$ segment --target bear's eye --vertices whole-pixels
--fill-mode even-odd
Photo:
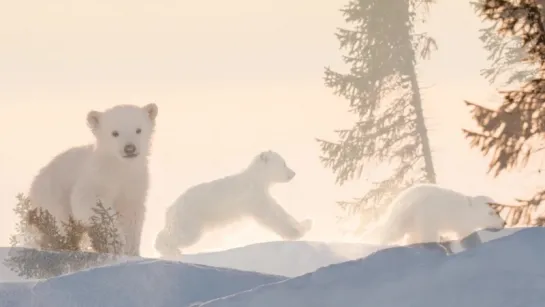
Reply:
[[[119,135],[120,134],[116,131],[113,131],[112,134],[113,137],[118,137]]]
[[[136,128],[136,133],[139,134],[140,134],[142,130],[139,128],[137,130]]]

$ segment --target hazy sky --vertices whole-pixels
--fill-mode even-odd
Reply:
[[[318,162],[319,150],[314,138],[334,136],[332,130],[352,125],[345,102],[333,96],[331,91],[323,86],[323,66],[342,68],[335,28],[344,24],[339,10],[347,1],[276,0],[190,1],[161,0],[67,1],[18,0],[4,2],[0,11],[0,204],[0,245],[6,245],[14,223],[12,210],[17,192],[26,192],[32,178],[53,156],[69,147],[93,141],[85,123],[86,113],[93,108],[99,110],[121,103],[145,104],[154,101],[160,106],[151,162],[152,176],[142,250],[144,255],[154,256],[153,241],[162,224],[165,208],[189,186],[241,170],[259,150],[272,149],[281,153],[297,173],[293,182],[275,187],[274,192],[281,204],[298,218],[310,217],[316,221],[306,240],[342,240],[336,218],[339,212],[333,201],[362,195],[365,182],[353,182],[342,188],[335,185],[333,174]],[[471,152],[460,130],[471,125],[463,99],[486,102],[495,97],[494,90],[477,72],[487,64],[477,34],[481,24],[465,1],[448,1],[435,6],[428,28],[438,41],[440,50],[419,68],[439,183],[469,193],[486,193],[500,200],[508,201],[535,186],[534,178],[525,173],[493,179],[485,175],[487,162],[476,150]],[[275,235],[249,222],[231,226],[227,237],[218,232],[206,236],[192,251],[230,248],[251,243],[278,239]]]

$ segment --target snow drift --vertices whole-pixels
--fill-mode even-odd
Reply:
[[[184,255],[182,261],[186,262],[213,266],[230,268],[267,274],[280,275],[290,277],[298,276],[312,272],[322,267],[332,264],[339,263],[364,257],[380,249],[380,246],[369,245],[356,243],[332,243],[301,241],[277,241],[254,244],[242,247],[216,252],[193,254],[195,255]]]
[[[183,255],[182,262],[218,267],[229,268],[240,270],[291,277],[299,276],[316,270],[321,267],[333,264],[361,258],[370,254],[382,247],[356,243],[332,243],[301,241],[274,241],[254,244],[222,251]],[[19,281],[24,280],[0,262],[0,281]],[[7,258],[11,248],[0,248],[0,260]],[[123,257],[117,262],[124,262],[128,260],[145,259],[132,257]]]
[[[36,282],[30,281],[23,282],[4,282],[0,283],[0,306],[5,307],[32,307],[32,289],[35,283]]]
[[[165,307],[172,306],[181,307],[250,289],[263,284],[284,280],[285,277],[248,272],[157,260],[142,260],[91,269],[42,281],[36,283],[32,290],[32,307],[63,307],[67,306],[90,307],[102,306],[119,307]]]
[[[144,259],[130,260],[115,264],[91,269],[46,280],[0,283],[0,306],[19,307],[84,307],[88,306],[137,307],[141,306],[174,307],[192,306],[215,307],[294,307],[309,306],[318,307],[343,306],[406,307],[467,306],[490,307],[516,306],[531,307],[542,306],[545,299],[545,269],[542,262],[545,257],[545,228],[530,228],[489,242],[471,250],[449,256],[436,244],[389,248],[378,251],[362,259],[327,266],[310,273],[294,278],[177,262]],[[312,263],[299,271],[311,270],[313,266],[324,265],[328,262],[341,261],[339,254],[332,251],[343,249],[355,254],[369,252],[369,246],[302,242],[270,242],[228,251],[208,254],[211,258],[202,261],[217,261],[219,265],[235,265],[274,270],[289,270],[285,263],[294,258],[291,269],[308,260]],[[270,267],[278,255],[285,255]],[[314,261],[312,254],[322,262]]]
[[[542,262],[545,257],[545,228],[529,228],[508,236],[494,240],[473,249],[450,256],[446,255],[438,250],[415,247],[399,247],[382,250],[362,259],[329,266],[299,277],[272,284],[266,285],[247,291],[195,305],[205,307],[298,307],[302,306],[325,307],[335,306],[416,307],[457,307],[461,306],[502,307],[522,306],[527,307],[542,307],[545,300],[545,267]]]
[[[276,241],[272,242],[265,242],[221,251],[184,255],[182,259],[183,262],[235,269],[290,277],[294,277],[309,273],[327,265],[339,263],[364,257],[384,247],[374,245],[357,243],[315,242],[309,241]],[[482,241],[488,241],[517,232],[520,228],[512,228],[497,232],[479,231]],[[0,281],[20,281],[24,279],[8,269],[1,261],[0,266]],[[10,247],[0,248],[0,260],[6,259],[10,251]],[[124,257],[118,261],[123,262],[128,260],[143,259],[135,257]],[[453,248],[455,252],[460,251],[459,243],[454,243]]]

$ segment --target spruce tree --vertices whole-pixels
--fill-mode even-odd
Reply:
[[[514,83],[517,84],[529,81],[531,77],[536,76],[539,70],[536,66],[526,60],[527,51],[526,47],[523,43],[522,37],[515,35],[504,35],[498,32],[498,20],[490,25],[481,29],[480,39],[483,43],[485,49],[488,53],[488,60],[490,63],[490,67],[481,70],[481,75],[487,79],[492,84],[498,83],[502,86],[507,86]],[[486,0],[480,0],[471,3],[476,13],[481,16]]]
[[[336,183],[341,185],[348,180],[360,178],[364,168],[371,163],[388,166],[393,171],[361,197],[352,201],[343,201],[338,204],[351,213],[360,213],[362,218],[366,219],[376,217],[393,198],[402,190],[418,182],[436,183],[436,177],[432,157],[432,153],[422,105],[422,98],[416,71],[417,60],[427,58],[433,48],[437,48],[435,41],[424,33],[416,33],[414,28],[421,15],[416,9],[430,5],[431,0],[352,0],[341,10],[347,24],[351,25],[351,29],[339,29],[336,35],[340,43],[340,48],[346,52],[342,60],[351,67],[347,73],[336,72],[329,67],[325,68],[325,85],[333,90],[335,94],[348,100],[350,111],[359,118],[351,129],[337,130],[338,140],[332,142],[318,138],[322,154],[320,158],[325,166],[332,169],[336,176]]]
[[[471,109],[472,116],[478,126],[478,131],[463,130],[470,142],[471,146],[477,148],[486,156],[491,154],[491,160],[489,164],[489,172],[495,177],[508,170],[525,167],[531,158],[539,158],[544,147],[545,135],[545,79],[543,78],[545,70],[545,31],[543,23],[544,17],[543,5],[533,0],[520,0],[516,1],[502,0],[483,0],[479,3],[478,10],[479,14],[486,20],[492,21],[499,36],[519,42],[525,56],[521,57],[527,64],[534,65],[535,72],[527,74],[529,79],[519,89],[502,92],[503,100],[498,109],[487,108],[472,102],[465,101]],[[545,190],[537,192],[533,197],[526,199],[517,199],[518,204],[495,204],[494,206],[506,219],[509,225],[543,225],[543,221],[538,217],[534,216],[545,196]]]

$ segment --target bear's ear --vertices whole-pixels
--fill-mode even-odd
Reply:
[[[92,110],[87,115],[87,123],[89,127],[92,131],[94,131],[98,128],[100,121],[101,112]]]
[[[155,103],[152,103],[148,104],[141,108],[148,114],[149,119],[152,121],[154,121],[158,114],[158,107]]]
[[[267,163],[268,161],[268,157],[267,152],[262,152],[259,157],[262,162]]]

